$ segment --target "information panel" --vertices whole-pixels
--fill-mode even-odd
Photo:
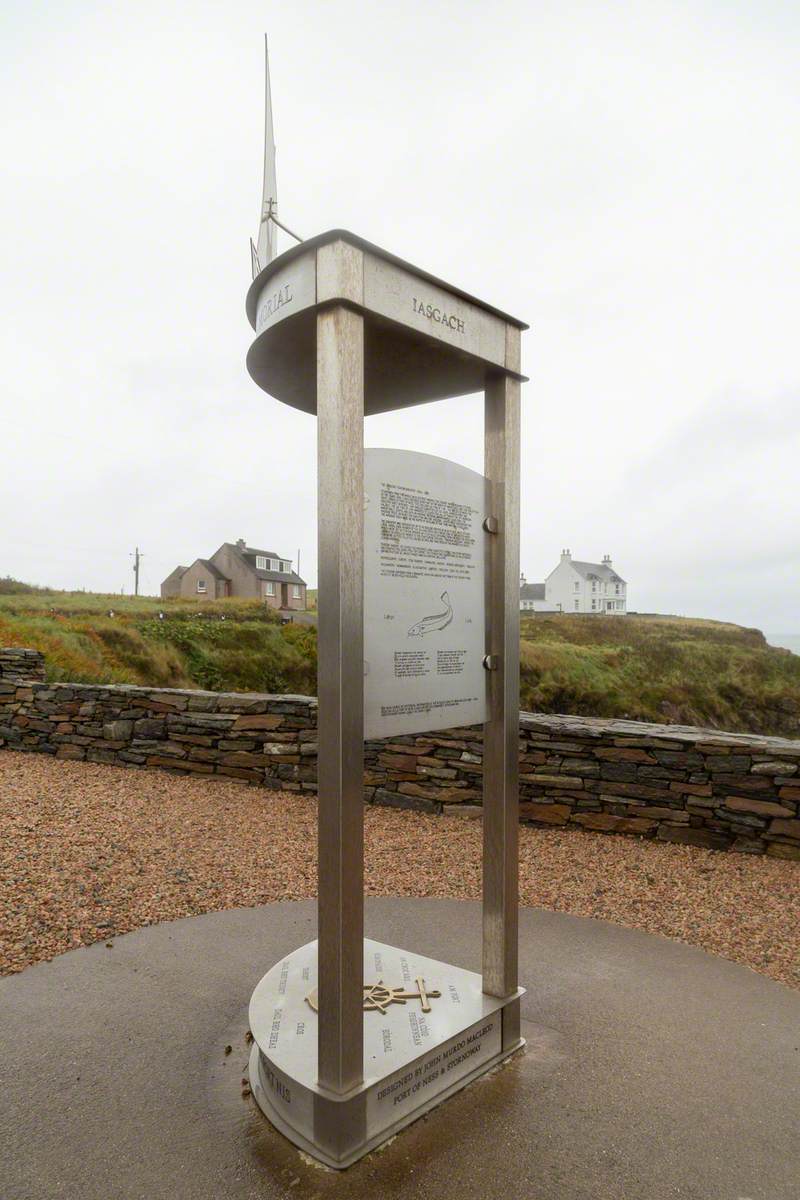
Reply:
[[[365,453],[364,590],[365,738],[378,738],[479,723],[486,721],[485,621],[486,485],[485,477],[460,465],[434,456],[404,450],[366,449]]]

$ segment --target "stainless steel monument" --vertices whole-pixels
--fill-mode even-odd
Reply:
[[[519,616],[518,596],[520,336],[526,325],[343,229],[322,233],[277,256],[262,226],[276,222],[274,159],[265,166],[265,194],[246,312],[256,335],[247,357],[248,373],[268,395],[317,417],[319,542],[318,747],[319,820],[318,939],[276,963],[255,988],[251,1003],[251,1087],[263,1112],[294,1143],[328,1165],[343,1168],[522,1046],[517,972]],[[402,949],[363,938],[363,746],[365,738],[390,737],[473,723],[483,723],[483,976]],[[482,391],[485,396],[485,475],[429,455],[363,448],[365,416]],[[267,158],[272,140],[268,83]]]

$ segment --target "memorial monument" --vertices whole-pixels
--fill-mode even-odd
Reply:
[[[331,1167],[345,1167],[522,1046],[517,961],[517,787],[519,662],[519,430],[521,322],[345,230],[330,230],[276,254],[278,218],[269,74],[267,66],[264,190],[258,240],[251,247],[254,274],[245,306],[255,335],[246,360],[251,378],[272,397],[316,416],[318,444],[319,589],[318,594],[318,781],[319,801],[318,938],[274,965],[256,987],[251,1000],[251,1087],[261,1110],[292,1142]],[[363,937],[363,746],[365,738],[384,738],[479,723],[483,725],[483,975]],[[428,454],[388,449],[364,450],[364,419],[372,414],[406,408],[419,425],[419,405],[478,392],[485,394],[485,475]]]

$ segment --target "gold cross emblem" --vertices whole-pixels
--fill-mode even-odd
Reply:
[[[393,1003],[404,1004],[409,1000],[420,1000],[422,1012],[431,1012],[430,999],[442,997],[439,990],[427,989],[423,978],[418,976],[415,980],[417,991],[406,991],[401,987],[396,988],[388,987],[380,979],[376,984],[363,984],[363,1007],[365,1011],[379,1011],[384,1015],[389,1007]],[[305,999],[313,1011],[318,1011],[318,989],[314,988]]]
[[[414,992],[407,992],[400,988],[390,988],[385,986],[380,979],[377,984],[364,986],[364,1010],[378,1010],[385,1014],[387,1007],[393,1003],[405,1004],[408,999],[420,999],[422,1012],[431,1012],[430,998],[437,998],[441,996],[440,992],[436,990],[427,991],[423,977],[417,977],[416,982],[418,991]]]

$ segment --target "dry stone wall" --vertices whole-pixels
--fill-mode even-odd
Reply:
[[[0,685],[5,685],[5,693],[9,694],[15,682],[43,682],[45,678],[45,663],[44,656],[39,652],[31,649],[19,648],[0,648]]]
[[[800,741],[634,722],[522,713],[520,723],[520,819],[530,823],[641,836],[722,850],[728,849],[800,860]],[[312,698],[42,682],[44,660],[34,652],[0,650],[0,746],[64,758],[238,779],[274,789],[316,793],[316,700]],[[481,814],[482,743],[480,726],[366,743],[364,796],[368,803],[469,817]]]

